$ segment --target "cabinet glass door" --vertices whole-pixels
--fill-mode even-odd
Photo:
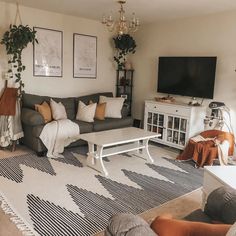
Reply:
[[[187,123],[187,119],[182,118],[180,117],[168,116],[167,121],[167,142],[173,143],[177,145],[184,146],[185,146],[186,142]]]
[[[157,138],[163,140],[164,128],[164,116],[165,115],[154,112],[148,112],[147,117],[147,130],[150,131],[161,134],[162,135],[159,137]]]

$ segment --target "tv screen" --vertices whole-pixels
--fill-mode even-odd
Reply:
[[[157,92],[171,94],[181,95],[193,97],[206,98],[213,98],[216,66],[217,57],[159,57],[158,74],[158,83]]]

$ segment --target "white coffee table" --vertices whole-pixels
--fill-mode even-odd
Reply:
[[[133,151],[137,151],[136,155],[143,158],[149,162],[153,163],[153,159],[150,155],[148,148],[148,143],[151,138],[154,138],[162,136],[160,134],[147,131],[145,131],[142,129],[131,127],[126,128],[116,129],[111,130],[82,134],[81,133],[80,138],[88,142],[89,151],[87,155],[87,165],[92,168],[98,170],[106,176],[109,174],[105,167],[103,161],[103,157],[111,156],[117,154]]]
[[[202,198],[203,196],[202,203],[202,207],[204,208],[206,201],[207,198],[210,193],[217,188],[223,186],[228,186],[233,188],[236,189],[236,166],[205,166],[204,169],[204,175],[202,193],[203,191]]]

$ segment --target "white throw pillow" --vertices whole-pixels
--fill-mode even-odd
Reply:
[[[52,116],[54,120],[58,120],[67,119],[67,115],[64,105],[60,102],[58,103],[56,102],[52,99],[50,99],[50,105],[52,113]]]
[[[226,235],[227,236],[236,236],[236,221],[230,228]]]
[[[98,104],[94,103],[90,104],[86,106],[83,102],[79,101],[77,114],[76,117],[77,120],[88,122],[94,122],[94,118],[96,109],[96,105]]]
[[[110,118],[122,118],[121,112],[123,105],[125,99],[120,97],[113,98],[115,97],[110,97],[100,96],[99,103],[103,103],[105,102],[106,104],[105,117]]]

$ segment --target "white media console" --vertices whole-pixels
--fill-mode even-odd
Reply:
[[[152,100],[146,100],[145,103],[144,126],[145,130],[159,133],[161,136],[151,140],[153,141],[183,150],[189,138],[192,137],[201,132],[204,131],[204,120],[206,113],[206,107],[201,106],[197,107],[188,105],[183,103],[175,103],[159,102]]]

